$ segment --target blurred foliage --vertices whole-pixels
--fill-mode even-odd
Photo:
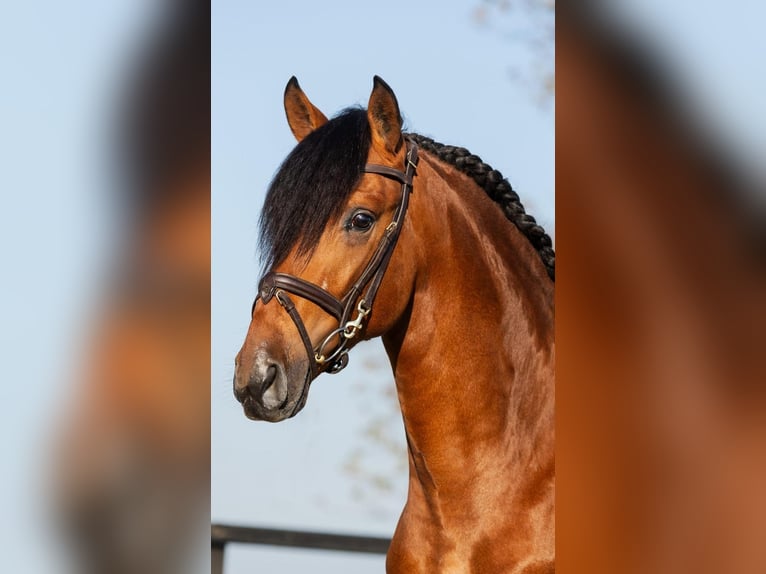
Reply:
[[[385,518],[398,515],[406,495],[408,462],[401,415],[395,386],[388,361],[382,346],[374,344],[358,348],[361,370],[365,374],[352,383],[351,390],[358,409],[368,414],[363,432],[355,437],[356,444],[347,454],[342,470],[353,482],[351,496],[363,506],[371,516]]]
[[[553,100],[555,89],[554,58],[555,42],[555,0],[483,0],[473,8],[472,19],[475,25],[503,38],[516,50],[521,50],[527,53],[528,65],[524,68],[509,65],[507,72],[511,80],[529,88],[541,104],[546,105]]]

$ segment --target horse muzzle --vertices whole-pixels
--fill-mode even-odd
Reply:
[[[250,367],[246,370],[240,363],[236,366],[233,384],[235,398],[243,405],[245,415],[252,420],[263,420],[271,422],[277,422],[290,417],[297,413],[305,403],[308,381],[304,379],[303,384],[291,385],[287,371],[282,363],[269,357],[264,351],[260,351],[255,357]]]

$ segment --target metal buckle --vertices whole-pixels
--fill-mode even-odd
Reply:
[[[356,318],[352,321],[347,322],[342,331],[342,334],[345,339],[349,340],[355,337],[357,333],[361,330],[362,326],[364,320],[370,312],[370,309],[366,307],[364,299],[360,299],[357,308],[358,314]]]
[[[330,332],[325,338],[314,353],[314,359],[317,364],[322,365],[331,362],[335,363],[327,370],[332,373],[338,372],[337,365],[344,355],[347,355],[348,351],[345,347],[345,342],[354,338],[362,328],[364,320],[372,310],[366,304],[365,299],[360,299],[357,305],[357,309],[358,315],[354,320],[348,321],[345,325]],[[338,345],[333,352],[325,357],[325,349],[338,334],[342,337]],[[346,363],[348,359],[346,356]]]

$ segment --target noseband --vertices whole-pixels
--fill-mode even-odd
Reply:
[[[371,311],[374,300],[397,242],[406,212],[418,161],[418,148],[414,141],[406,140],[407,148],[404,171],[376,164],[367,164],[363,171],[399,181],[402,185],[401,200],[392,220],[385,230],[375,251],[363,271],[342,299],[337,298],[321,287],[295,276],[277,272],[269,272],[260,281],[258,295],[253,305],[253,311],[259,299],[266,305],[275,298],[290,316],[300,335],[308,356],[310,371],[308,380],[312,380],[323,372],[338,373],[348,364],[348,350],[354,338],[358,335]],[[314,347],[303,322],[289,294],[293,294],[315,304],[338,321],[338,327],[330,332],[318,346]],[[330,344],[337,339],[339,343],[333,348]],[[351,319],[355,311],[356,317]]]

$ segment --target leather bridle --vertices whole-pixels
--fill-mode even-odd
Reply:
[[[319,286],[293,275],[271,271],[261,279],[253,310],[259,299],[266,305],[275,298],[289,315],[298,330],[309,359],[309,370],[307,382],[314,379],[323,372],[338,373],[348,364],[348,350],[354,338],[358,335],[371,311],[378,290],[397,242],[406,212],[418,161],[418,147],[414,141],[406,139],[407,150],[404,171],[376,164],[367,164],[363,171],[384,176],[399,181],[402,185],[401,199],[391,222],[386,228],[369,262],[345,295],[340,300]],[[304,324],[289,294],[298,296],[315,304],[338,321],[338,327],[325,336],[317,347],[313,345]],[[330,346],[336,338],[338,342],[335,347]],[[356,310],[356,318],[350,318]]]

